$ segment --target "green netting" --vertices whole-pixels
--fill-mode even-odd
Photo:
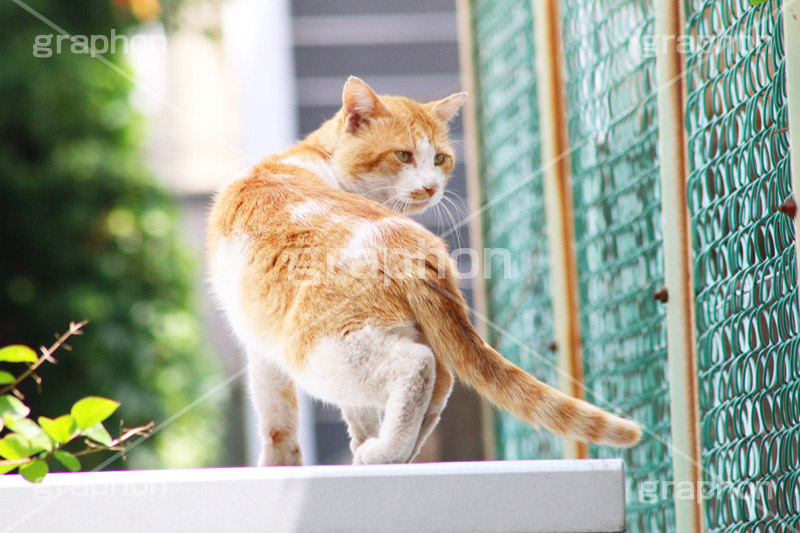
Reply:
[[[483,215],[484,246],[501,252],[493,256],[492,265],[487,271],[487,310],[492,321],[511,335],[504,335],[493,329],[489,339],[506,357],[548,383],[556,384],[555,357],[548,347],[553,338],[543,193],[540,166],[540,144],[534,61],[532,6],[530,0],[478,0],[472,2],[475,84],[478,95],[478,127],[480,140],[481,177],[484,200],[494,203]],[[497,416],[498,458],[561,458],[560,440],[546,432],[540,432],[506,414]],[[544,356],[545,360],[521,348],[516,339]]]
[[[674,530],[674,506],[667,482],[673,478],[670,445],[669,393],[667,380],[665,308],[651,296],[664,284],[659,169],[657,147],[658,130],[654,58],[641,55],[639,47],[643,37],[653,33],[653,0],[563,0],[561,4],[566,71],[565,70],[576,234],[583,357],[587,399],[611,410],[617,409],[633,417],[648,429],[639,446],[623,451],[606,447],[590,446],[591,457],[623,457],[626,463],[628,530],[650,533]]]
[[[687,58],[687,125],[689,137],[690,179],[688,189],[694,247],[701,423],[705,480],[713,487],[706,502],[706,522],[710,532],[790,531],[800,527],[800,459],[797,454],[800,437],[800,334],[793,221],[775,210],[791,193],[782,25],[779,0],[753,7],[745,0],[687,1],[686,5],[688,32],[698,46]]]

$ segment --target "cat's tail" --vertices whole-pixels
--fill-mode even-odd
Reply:
[[[617,446],[633,446],[640,440],[641,429],[635,422],[616,416],[586,402],[569,396],[543,383],[505,359],[478,335],[469,321],[468,309],[457,288],[457,282],[448,275],[447,279],[425,280],[424,290],[411,291],[410,304],[426,340],[440,361],[454,370],[459,377],[477,390],[480,394],[518,418],[536,426],[540,424],[555,433],[584,441]]]

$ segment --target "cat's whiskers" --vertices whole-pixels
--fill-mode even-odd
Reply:
[[[440,211],[440,204],[438,203],[433,206],[433,211],[436,217],[437,227],[441,227],[442,223]]]
[[[464,200],[453,192],[445,191],[445,194],[443,195],[443,199],[447,200],[453,207],[456,211],[454,215],[458,222],[458,224],[462,224],[463,220],[467,215],[468,209]]]
[[[437,228],[443,228],[446,226],[446,222],[444,219],[442,212],[443,207],[441,203],[437,203],[434,207],[434,212],[437,218]]]
[[[396,187],[393,185],[389,185],[391,186],[379,187],[371,190],[366,193],[365,192],[365,196],[368,196],[380,191],[388,189],[392,189]]]
[[[379,187],[371,190],[363,194],[363,196],[377,202],[381,203],[385,205],[388,200],[382,201],[377,198],[376,193],[381,191],[396,188],[392,184],[391,186]]]
[[[464,199],[454,193],[449,197],[449,200],[453,205],[456,212],[454,216],[457,220],[456,228],[462,227],[466,224],[466,220],[468,216],[469,210]]]
[[[406,214],[410,205],[412,201],[409,197],[404,198],[402,201],[401,213]]]
[[[448,205],[442,202],[441,204],[443,208],[444,212],[452,225],[447,231],[451,233],[452,229],[456,227],[456,223],[454,218],[452,214],[449,210]],[[455,232],[456,247],[460,249],[461,247],[461,237],[460,232],[456,231]],[[448,199],[443,195],[442,200]]]
[[[442,199],[447,201],[453,208],[455,210],[455,214],[448,212],[452,215],[454,229],[463,223],[463,219],[467,213],[466,205],[463,200],[450,191],[446,191],[442,198]],[[461,246],[460,237],[460,233],[456,232],[457,234],[459,247]],[[461,202],[460,206],[457,201]]]
[[[402,192],[399,192],[384,202],[383,205],[384,205],[395,211],[396,211],[400,212],[394,207],[392,207],[394,204],[399,202],[406,193]]]

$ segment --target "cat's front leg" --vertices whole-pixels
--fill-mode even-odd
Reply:
[[[380,426],[380,408],[371,407],[342,407],[342,414],[348,426],[348,433],[351,439],[350,446],[352,453],[355,454],[358,447],[368,439],[379,436]]]
[[[293,381],[276,365],[257,352],[249,352],[249,377],[251,392],[257,412],[262,440],[262,452],[259,459],[259,466],[300,466],[303,462],[298,437],[298,403],[297,394]]]

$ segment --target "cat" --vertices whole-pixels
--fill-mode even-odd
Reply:
[[[453,386],[454,373],[482,395],[520,419],[577,439],[618,446],[633,446],[642,434],[638,425],[557,391],[510,363],[479,337],[469,320],[469,310],[458,288],[458,273],[444,242],[405,214],[419,213],[439,202],[456,160],[446,127],[467,96],[462,92],[425,105],[399,96],[379,96],[363,81],[352,76],[344,85],[342,109],[307,138],[283,152],[263,159],[244,175],[219,189],[209,216],[207,243],[212,285],[235,334],[247,351],[250,387],[258,415],[263,445],[259,465],[301,465],[302,455],[298,441],[298,403],[295,383],[315,398],[338,405],[348,426],[354,464],[397,463],[412,461],[436,425]]]

